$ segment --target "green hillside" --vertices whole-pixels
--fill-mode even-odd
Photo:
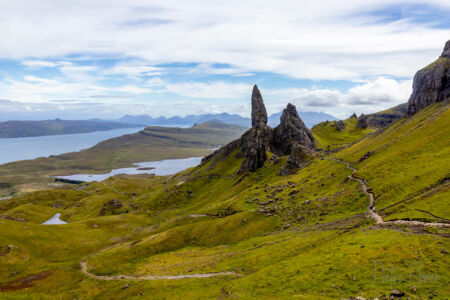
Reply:
[[[350,162],[357,171],[353,177],[367,180],[367,185],[374,194],[376,210],[385,220],[410,220],[449,223],[449,198],[448,177],[450,170],[448,141],[450,120],[449,105],[435,104],[410,117],[401,119],[388,128],[364,136],[374,130],[359,131],[349,119],[346,131],[333,131],[331,126],[319,125],[313,131],[320,146],[336,149],[345,145],[351,146],[329,156],[316,155],[308,165],[293,175],[283,176],[278,174],[287,157],[271,159],[271,152],[264,166],[253,173],[237,174],[242,161],[239,150],[173,176],[163,177],[144,175],[113,177],[103,182],[77,185],[74,189],[38,191],[0,202],[0,295],[8,299],[28,299],[31,295],[37,299],[179,299],[241,299],[336,299],[360,296],[366,298],[389,298],[392,290],[399,290],[410,299],[446,299],[450,293],[449,227],[400,225],[378,225],[366,215],[369,199],[357,181],[348,178],[353,172],[335,158]],[[68,225],[44,226],[38,224],[52,216],[59,211]],[[148,129],[141,135],[156,136],[159,129]],[[175,140],[181,133],[174,130],[166,135]],[[187,142],[197,146],[198,139],[192,138]],[[118,201],[122,204],[119,208],[111,206]]]
[[[321,148],[325,150],[335,150],[347,146],[355,141],[360,139],[369,133],[370,133],[376,130],[374,128],[370,128],[363,129],[358,126],[358,120],[352,117],[342,121],[345,127],[342,130],[338,129],[336,125],[338,121],[327,122],[323,122],[318,124],[314,126],[311,130],[317,142],[317,147]]]
[[[104,173],[117,168],[132,166],[132,163],[158,160],[205,156],[213,151],[212,149],[219,147],[238,137],[245,131],[245,127],[212,122],[207,122],[188,128],[156,127],[148,127],[137,133],[125,135],[104,141],[89,149],[50,157],[31,160],[12,162],[0,166],[0,197],[8,195],[54,187],[53,180],[46,179],[46,175],[66,175],[84,173]]]

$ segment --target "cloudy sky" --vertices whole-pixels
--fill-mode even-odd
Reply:
[[[251,86],[256,83],[260,87],[269,113],[279,112],[290,100],[301,111],[320,111],[344,118],[352,113],[373,112],[407,101],[415,72],[437,58],[450,35],[450,0],[409,1],[387,0],[305,0],[301,1],[245,0],[94,0],[1,0],[0,8],[0,119],[22,118],[37,119],[60,117],[73,119],[92,118],[115,118],[127,113],[171,116],[215,112],[249,114]]]

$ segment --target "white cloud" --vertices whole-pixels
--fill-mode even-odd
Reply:
[[[60,66],[69,65],[72,63],[64,61],[60,61],[52,62],[54,61],[36,60],[23,60],[25,61],[21,61],[20,64],[25,66],[34,68],[49,67],[55,67]]]
[[[144,75],[149,76],[157,76],[162,74],[162,70],[161,68],[146,64],[142,62],[137,63],[120,63],[111,68],[104,71],[104,74],[116,74],[134,76],[140,76]]]
[[[360,16],[361,12],[382,8],[388,5],[405,5],[405,0],[354,0],[340,1],[338,6],[334,0],[296,1],[281,1],[262,0],[258,2],[235,0],[225,1],[213,0],[209,1],[193,0],[187,6],[185,1],[152,0],[149,7],[140,0],[118,1],[101,0],[93,1],[72,1],[56,6],[53,1],[40,1],[38,6],[26,0],[2,0],[0,6],[0,58],[59,57],[71,54],[100,55],[119,58],[128,57],[140,58],[153,64],[172,62],[194,62],[208,65],[216,63],[233,65],[232,70],[220,69],[214,72],[232,74],[259,72],[273,72],[296,78],[321,79],[349,79],[374,78],[384,75],[411,78],[415,71],[428,63],[431,57],[437,57],[450,34],[450,28],[434,28],[425,23],[414,23],[406,19],[391,23],[373,22],[376,18],[365,15]],[[150,73],[157,76],[160,71],[151,66],[119,66],[111,71],[123,74],[135,74]],[[436,10],[450,10],[450,3],[445,0],[409,0],[411,4],[434,5]],[[141,20],[154,20],[144,24]]]
[[[221,81],[216,82],[193,82],[171,83],[165,85],[166,90],[169,92],[175,93],[181,96],[193,98],[221,99],[227,99],[240,98],[248,94],[251,89],[251,85],[247,84],[239,83],[228,83]]]
[[[412,81],[409,80],[399,81],[382,77],[380,77],[374,81],[351,88],[348,92],[347,98],[348,104],[355,105],[364,105],[389,104],[403,102],[408,99],[412,91]]]

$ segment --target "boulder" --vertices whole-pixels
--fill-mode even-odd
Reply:
[[[335,126],[338,131],[342,131],[345,130],[346,126],[346,124],[341,120],[340,120],[336,122],[335,125]]]
[[[122,208],[123,205],[122,204],[120,200],[116,199],[113,199],[105,203],[100,211],[99,216],[102,216],[110,214],[116,214],[118,209]]]

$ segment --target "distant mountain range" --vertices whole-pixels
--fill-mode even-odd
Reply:
[[[212,114],[190,115],[183,117],[176,116],[168,118],[164,117],[160,117],[154,118],[148,115],[126,115],[115,121],[129,124],[144,125],[176,126],[192,126],[195,124],[203,123],[209,121],[219,122],[247,127],[250,127],[252,119],[243,117],[237,114],[222,113],[220,114]],[[337,118],[329,114],[320,112],[299,112],[300,116],[306,125],[310,128],[316,124],[325,121],[331,121],[338,120]],[[281,114],[281,113],[276,113],[270,116],[268,121],[270,126],[274,127],[279,124]]]
[[[0,138],[10,138],[40,136],[66,134],[83,133],[141,126],[190,127],[207,122],[213,122],[241,126],[248,128],[251,124],[251,119],[242,117],[237,114],[223,113],[219,114],[188,115],[184,117],[176,116],[168,118],[164,117],[159,117],[155,118],[148,115],[126,115],[116,120],[91,119],[87,120],[63,120],[59,119],[35,121],[14,121],[0,122]],[[333,116],[325,113],[311,112],[298,112],[307,127],[311,128],[316,124],[326,121],[334,121],[338,119]],[[281,112],[269,116],[268,120],[269,126],[275,127],[279,124]]]

